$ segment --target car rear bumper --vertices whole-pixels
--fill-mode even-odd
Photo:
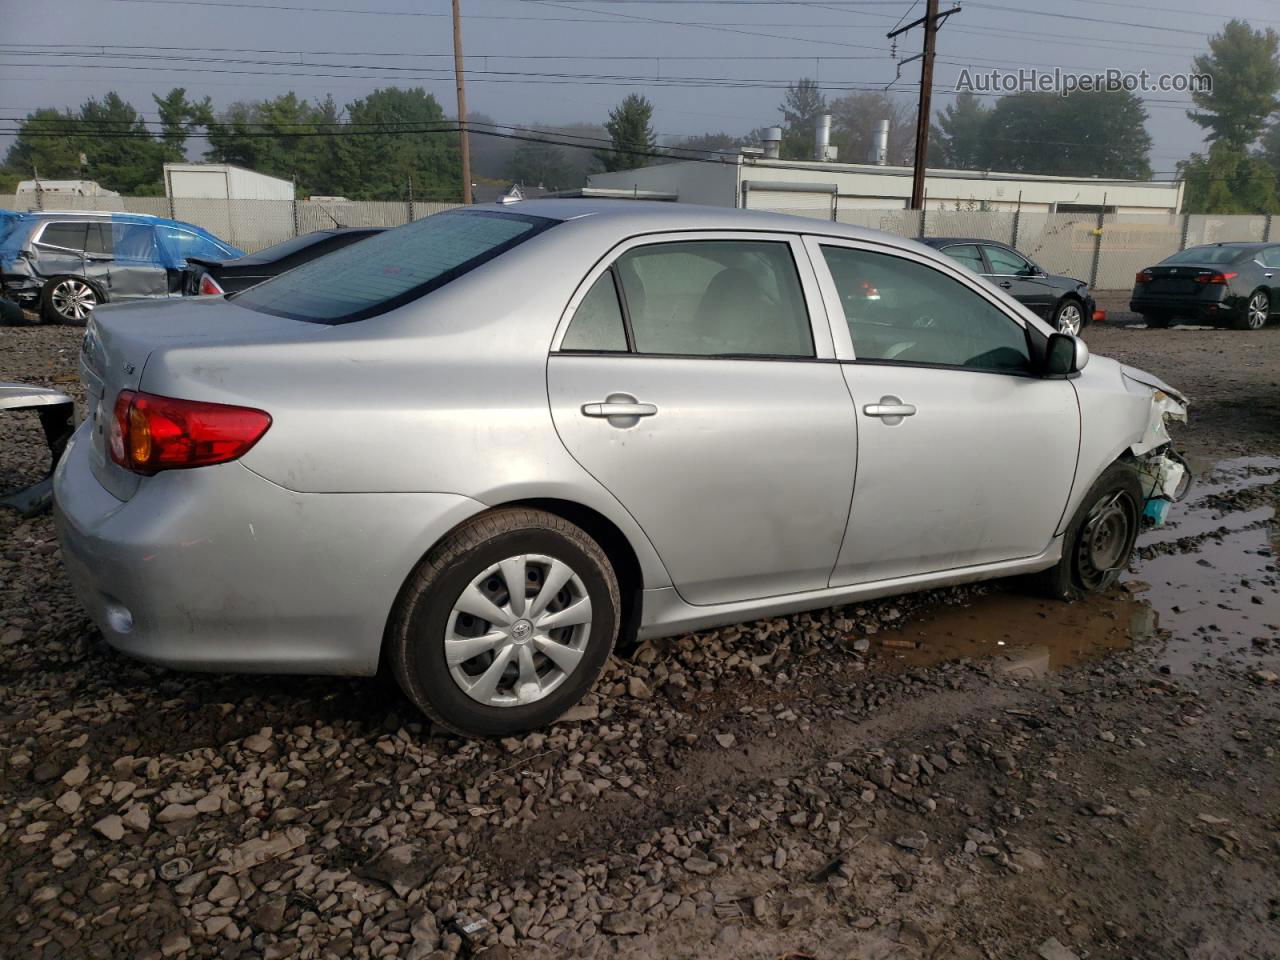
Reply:
[[[147,480],[130,500],[121,502],[100,485],[89,469],[89,437],[81,427],[60,462],[54,478],[55,516],[66,570],[78,596],[110,645],[138,658],[182,669],[368,675],[376,671],[386,621],[402,584],[420,558],[441,535],[484,506],[463,496],[435,493],[367,494],[300,494],[276,485],[237,463],[161,474]]]
[[[1133,293],[1130,302],[1130,311],[1143,314],[1160,314],[1203,321],[1209,323],[1234,316],[1244,307],[1241,298],[1229,296],[1222,292],[1210,292],[1208,296],[1183,295],[1165,296]]]

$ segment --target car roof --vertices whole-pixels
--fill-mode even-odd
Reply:
[[[955,237],[922,236],[915,238],[920,242],[932,246],[937,246],[943,244],[955,244],[959,243],[974,244],[984,244],[1004,247],[1011,250],[1015,249],[1005,242],[988,238],[974,237]]]
[[[1194,249],[1212,247],[1224,247],[1244,250],[1251,249],[1258,249],[1280,245],[1280,242],[1274,241],[1267,242],[1259,241],[1227,241],[1223,242],[1201,243],[1185,249]]]
[[[827,219],[794,216],[751,210],[660,201],[604,199],[551,198],[477,205],[450,212],[491,212],[542,217],[568,223],[589,223],[622,236],[651,232],[714,230],[759,231],[818,234],[885,243],[887,238],[896,245],[911,245],[912,241],[870,229],[843,224]]]

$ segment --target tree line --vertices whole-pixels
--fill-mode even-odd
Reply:
[[[133,106],[114,93],[86,101],[78,110],[41,109],[27,115],[0,171],[0,191],[37,172],[44,179],[88,178],[127,195],[163,194],[162,165],[189,158],[188,140],[198,134],[207,145],[202,159],[234,164],[295,181],[301,195],[340,195],[356,199],[459,199],[459,162],[456,129],[437,100],[423,89],[387,87],[339,107],[331,96],[314,103],[290,93],[275,98],[239,102],[216,112],[209,97],[193,100],[182,87],[153,98],[159,121],[148,124]],[[1196,72],[1213,77],[1212,90],[1192,93],[1191,119],[1205,131],[1206,149],[1176,164],[1176,170],[1153,171],[1147,109],[1134,92],[1012,93],[987,104],[973,93],[960,93],[932,118],[928,164],[942,168],[1121,179],[1184,178],[1187,212],[1280,213],[1280,38],[1273,29],[1253,30],[1245,21],[1231,20],[1194,61]],[[641,94],[629,94],[602,123],[507,128],[480,114],[469,115],[475,179],[564,190],[581,187],[590,172],[623,170],[654,163],[735,156],[744,146],[760,145],[763,127],[740,137],[720,131],[660,142],[653,128],[653,104]],[[828,100],[817,81],[806,78],[790,85],[779,108],[783,118],[782,158],[811,160],[817,117],[832,114],[832,137],[842,162],[870,163],[878,124],[889,120],[888,163],[908,166],[914,158],[915,105],[887,91],[859,91]]]

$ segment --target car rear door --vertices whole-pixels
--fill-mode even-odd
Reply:
[[[42,277],[48,279],[55,276],[66,275],[84,277],[85,271],[86,222],[82,221],[51,220],[39,225],[32,235],[32,245],[38,271]]]
[[[1265,282],[1269,284],[1270,292],[1270,308],[1273,314],[1280,311],[1280,246],[1273,246],[1263,249],[1258,258],[1263,267],[1263,274]]]
[[[110,266],[110,297],[116,300],[167,297],[169,293],[168,274],[161,261],[153,224],[112,221],[111,225],[112,243],[112,258]]]
[[[1046,277],[1017,252],[999,245],[990,243],[980,245],[988,264],[987,280],[1007,291],[1016,299],[1042,317],[1048,317],[1056,302],[1056,294]]]
[[[646,236],[615,248],[583,281],[565,313],[548,362],[548,388],[554,423],[564,444],[577,461],[621,502],[650,538],[684,601],[711,604],[825,588],[837,555],[847,519],[857,451],[856,425],[849,394],[834,355],[827,321],[802,242],[786,235],[720,232]]]
[[[833,326],[834,345],[858,413],[859,453],[851,515],[831,585],[868,583],[1036,556],[1050,546],[1073,485],[1080,435],[1078,403],[1071,382],[1034,375],[1025,321],[1005,309],[967,271],[898,248],[831,238],[807,239]]]

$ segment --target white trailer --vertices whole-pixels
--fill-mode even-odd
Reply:
[[[295,185],[290,181],[227,164],[172,163],[164,165],[165,192],[174,218],[197,224],[241,248],[252,251],[281,241],[295,235]]]

